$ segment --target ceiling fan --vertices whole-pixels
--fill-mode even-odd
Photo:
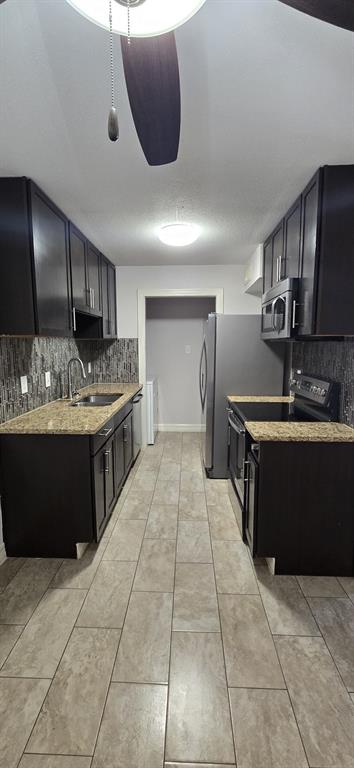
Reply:
[[[187,21],[199,10],[206,0],[67,0],[67,2],[88,19],[110,31],[110,43],[112,102],[108,125],[108,134],[112,141],[117,140],[119,133],[117,112],[114,102],[113,54],[113,33],[120,34],[124,73],[132,116],[141,146],[149,165],[156,166],[171,163],[177,159],[180,136],[181,112],[180,82],[178,60],[174,29]]]
[[[279,1],[295,9],[324,21],[354,32],[354,0],[281,0]]]

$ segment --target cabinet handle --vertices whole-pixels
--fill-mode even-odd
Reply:
[[[96,290],[92,289],[92,307],[94,310],[95,306],[95,291]]]
[[[249,481],[247,469],[246,468],[250,463],[249,461],[243,460],[243,479],[244,483],[245,483]]]
[[[126,423],[123,427],[123,442],[125,442],[125,444],[128,440],[127,435],[128,430],[128,426]]]
[[[73,318],[73,331],[76,332],[76,310],[74,306],[72,310]]]
[[[99,433],[99,436],[103,436],[105,437],[109,435],[112,431],[113,427],[109,427],[111,428],[104,428],[102,432]]]
[[[294,328],[300,324],[297,322],[296,321],[296,307],[300,305],[298,304],[297,303],[295,299],[293,300],[292,311],[292,329],[296,329]]]
[[[109,450],[104,452],[104,462],[105,466],[104,471],[107,473],[111,472],[110,471],[110,462],[109,458],[110,456],[111,450]]]

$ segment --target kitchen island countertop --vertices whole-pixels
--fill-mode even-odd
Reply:
[[[285,396],[263,395],[228,395],[227,398],[230,403],[253,402],[260,402],[287,403],[291,403],[295,400],[293,396]]]
[[[344,424],[336,422],[295,422],[245,421],[245,427],[253,439],[258,442],[315,442],[338,443],[354,442],[354,429]]]

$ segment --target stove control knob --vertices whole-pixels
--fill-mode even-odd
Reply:
[[[326,392],[325,388],[322,388],[320,393],[323,398],[326,394]]]

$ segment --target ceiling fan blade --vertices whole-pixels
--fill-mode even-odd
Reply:
[[[332,24],[354,32],[354,4],[353,0],[279,0],[283,3],[307,14]]]
[[[130,105],[138,137],[148,164],[153,166],[162,165],[174,162],[177,158],[179,145],[181,112],[179,69],[174,33],[170,32],[156,37],[146,38],[131,38],[130,46],[126,37],[121,37],[121,42],[124,70]]]

